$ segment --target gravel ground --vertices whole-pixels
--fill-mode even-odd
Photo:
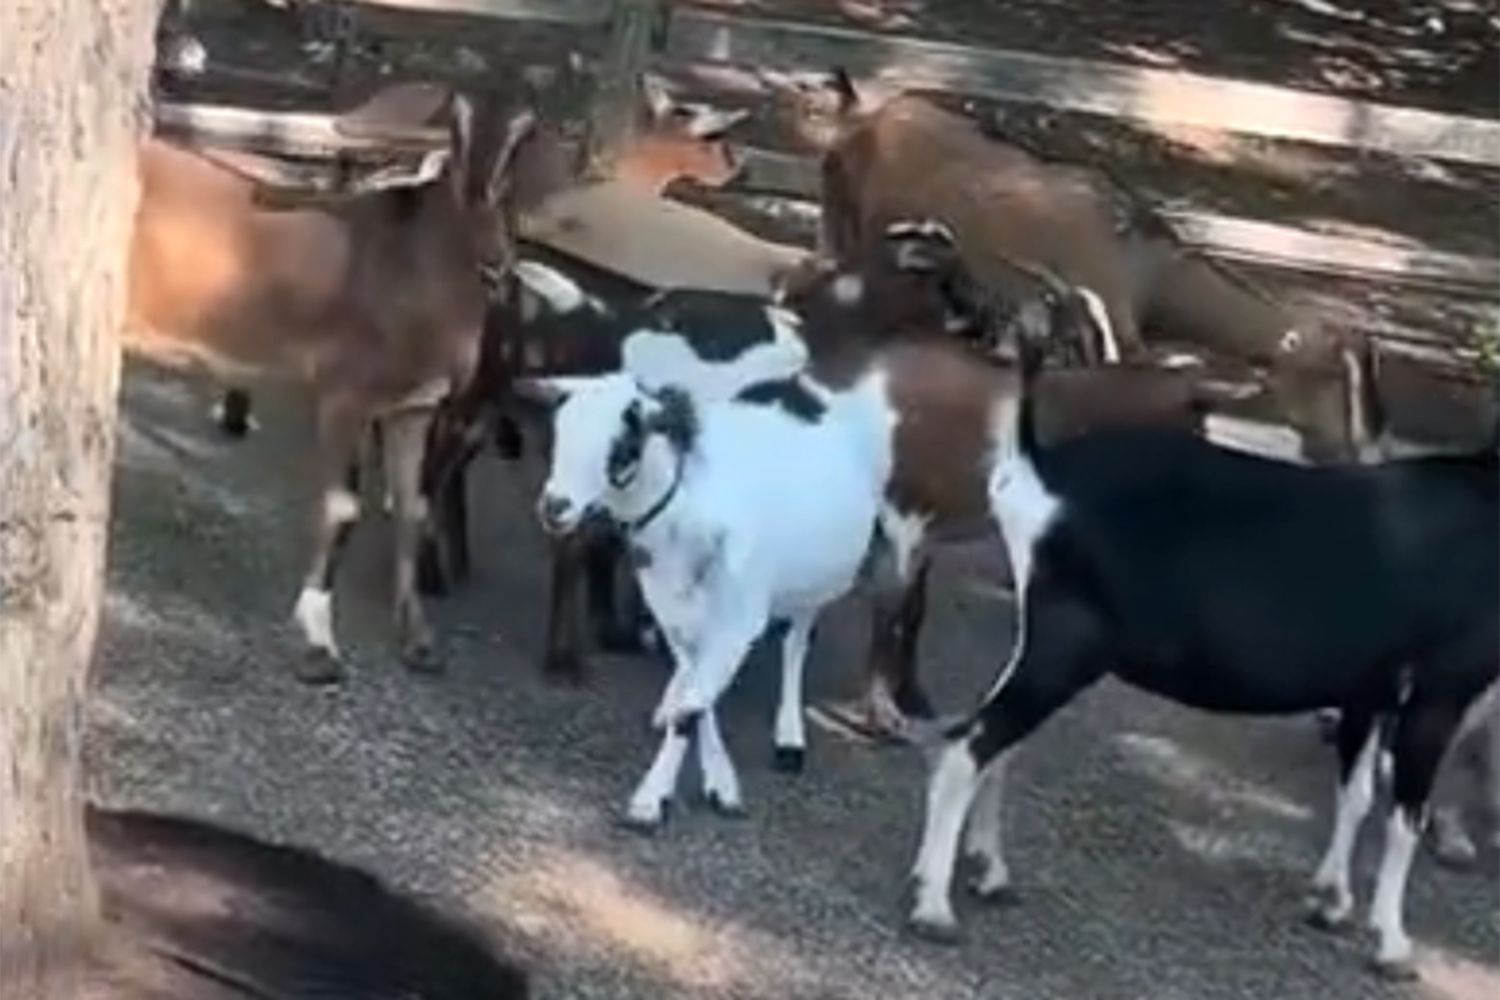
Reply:
[[[548,687],[533,669],[543,618],[543,547],[528,514],[538,470],[483,461],[475,481],[478,577],[468,592],[435,608],[452,656],[444,678],[412,677],[392,659],[386,613],[387,532],[377,518],[357,532],[340,588],[340,633],[354,664],[352,680],[333,691],[299,687],[287,669],[296,650],[284,625],[297,580],[301,497],[295,484],[305,404],[292,395],[263,394],[266,429],[243,444],[220,441],[206,421],[207,388],[136,367],[125,382],[112,569],[89,748],[94,789],[101,802],[206,816],[267,838],[314,847],[465,912],[535,969],[539,997],[1046,998],[1268,998],[1489,998],[1500,988],[1500,936],[1493,859],[1482,873],[1456,874],[1418,862],[1409,899],[1410,929],[1423,945],[1424,983],[1396,992],[1366,972],[1367,937],[1329,938],[1300,924],[1301,889],[1321,847],[1328,811],[1329,760],[1306,719],[1237,723],[1182,711],[1115,686],[1103,686],[1061,714],[1020,753],[1006,833],[1022,905],[993,912],[962,904],[968,938],[958,949],[924,945],[901,932],[903,878],[918,834],[924,761],[913,751],[854,743],[814,726],[808,771],[794,778],[768,768],[774,672],[752,661],[726,708],[726,734],[745,778],[749,818],[726,821],[685,801],[662,836],[646,839],[615,827],[616,813],[654,749],[644,723],[662,681],[658,666],[633,660],[603,661],[587,690]],[[961,708],[984,686],[1006,651],[1010,617],[993,584],[999,549],[983,545],[945,559],[924,655],[941,704]],[[815,701],[851,695],[859,678],[861,609],[853,602],[830,615],[814,650],[810,682]]]

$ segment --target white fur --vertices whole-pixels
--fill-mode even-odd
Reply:
[[[980,867],[973,885],[981,896],[994,894],[1010,885],[1009,870],[1003,856],[1002,811],[1005,774],[1009,753],[1002,753],[991,763],[982,778],[971,807],[964,837],[964,854],[978,861]]]
[[[834,300],[840,305],[848,307],[856,305],[862,300],[865,291],[863,277],[856,273],[846,273],[838,276],[834,281],[831,289]]]
[[[733,679],[750,646],[772,618],[805,619],[808,627],[823,606],[847,592],[856,579],[872,537],[879,500],[890,473],[890,415],[882,378],[867,378],[845,393],[822,393],[828,409],[811,424],[774,407],[726,401],[698,403],[699,436],[685,456],[659,433],[648,437],[636,475],[620,488],[609,484],[606,459],[623,426],[623,413],[634,404],[649,416],[658,405],[626,374],[602,376],[570,396],[557,412],[553,463],[545,489],[548,497],[567,500],[573,517],[600,506],[624,523],[638,520],[676,486],[671,503],[631,539],[645,554],[637,572],[644,596],[674,652],[675,670],[655,717],[666,730],[656,761],[631,803],[631,814],[645,822],[650,799],[669,794],[680,761],[675,726],[690,716],[709,711]],[[817,483],[793,504],[786,502],[788,483]],[[777,730],[792,731],[791,708]]]
[[[1377,959],[1381,964],[1396,965],[1410,961],[1413,951],[1411,941],[1404,929],[1402,917],[1405,889],[1413,856],[1419,837],[1419,830],[1410,822],[1405,809],[1393,808],[1387,824],[1386,837],[1370,913],[1370,925],[1379,935]]]
[[[1104,362],[1109,363],[1119,363],[1122,358],[1117,336],[1114,331],[1102,298],[1090,289],[1080,286],[1076,290],[1083,300],[1092,320],[1099,328],[1103,341]]]
[[[882,506],[879,520],[882,535],[890,547],[898,578],[904,583],[910,580],[915,555],[925,541],[930,518],[918,513],[905,513],[888,503]]]
[[[803,670],[814,620],[812,616],[804,616],[794,620],[789,624],[782,651],[783,667],[780,697],[775,722],[775,746],[779,749],[804,750],[806,745],[803,699]]]
[[[1025,640],[1025,601],[1032,568],[1034,549],[1061,512],[1061,502],[1045,488],[1030,460],[1016,449],[1015,434],[1017,400],[1001,399],[996,401],[991,421],[994,455],[988,486],[990,509],[1004,540],[1013,580],[1017,609],[1017,630],[1010,659],[986,694],[986,701],[994,697],[1009,680],[1020,660]]]
[[[772,341],[754,346],[727,362],[708,361],[698,356],[680,333],[643,330],[630,334],[622,344],[623,369],[650,389],[673,385],[685,388],[699,401],[729,400],[741,390],[758,382],[787,378],[801,372],[808,364],[808,351],[805,343],[791,326],[772,322],[777,334]]]
[[[560,272],[539,262],[523,258],[515,261],[513,266],[515,275],[525,288],[546,302],[554,312],[565,314],[582,308],[591,300],[578,285]]]
[[[961,832],[980,779],[971,754],[964,742],[950,743],[943,748],[928,785],[926,816],[922,838],[912,873],[916,897],[911,917],[913,923],[944,931],[955,929],[957,923],[951,907],[950,888]]]
[[[1331,894],[1323,913],[1330,923],[1342,923],[1352,913],[1354,902],[1350,885],[1352,855],[1358,832],[1373,802],[1375,782],[1375,766],[1379,743],[1377,731],[1372,730],[1356,759],[1348,778],[1337,790],[1335,822],[1328,847],[1313,879],[1314,888]]]
[[[309,646],[336,658],[338,654],[332,624],[332,595],[330,591],[306,585],[300,593],[294,608],[293,617]]]

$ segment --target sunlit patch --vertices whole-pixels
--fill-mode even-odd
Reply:
[[[1438,947],[1419,947],[1416,957],[1417,969],[1420,977],[1417,987],[1417,995],[1434,1000],[1491,1000],[1500,994],[1500,966],[1478,963]]]
[[[750,970],[745,945],[736,934],[626,879],[602,862],[571,851],[554,851],[500,887],[508,907],[518,912],[517,923],[530,934],[582,950],[602,947],[638,961],[687,990],[725,990],[743,981]]]
[[[1127,763],[1150,778],[1191,792],[1218,808],[1235,809],[1246,808],[1268,813],[1290,820],[1310,820],[1313,816],[1312,809],[1277,792],[1246,781],[1234,773],[1190,753],[1173,740],[1164,737],[1139,733],[1122,733],[1115,740],[1124,752]]]
[[[1286,853],[1283,839],[1264,831],[1254,832],[1242,828],[1220,829],[1176,821],[1172,821],[1167,825],[1173,837],[1184,850],[1204,860],[1220,863],[1246,862],[1262,865]]]

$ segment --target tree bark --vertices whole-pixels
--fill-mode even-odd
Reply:
[[[50,1000],[81,995],[72,980],[96,940],[99,921],[82,822],[81,744],[87,683],[102,593],[118,377],[118,329],[124,317],[127,251],[137,194],[135,154],[146,120],[146,88],[158,0],[3,0],[0,4],[0,433],[0,999]]]

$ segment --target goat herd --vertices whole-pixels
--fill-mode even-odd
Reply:
[[[319,461],[311,550],[294,614],[310,652],[301,676],[324,683],[342,675],[331,598],[342,545],[359,512],[358,459],[368,435],[378,438],[395,531],[395,620],[405,663],[421,671],[442,665],[418,592],[456,585],[468,571],[464,469],[490,441],[512,452],[539,430],[552,463],[536,514],[555,544],[547,671],[582,670],[577,594],[585,589],[597,638],[612,649],[663,643],[674,668],[654,714],[661,746],[625,809],[631,825],[657,826],[694,740],[708,800],[724,812],[744,809],[736,772],[717,727],[714,708],[760,633],[779,627],[783,677],[774,733],[778,767],[803,765],[803,665],[819,611],[863,581],[875,599],[865,702],[870,726],[937,746],[914,875],[913,931],[939,941],[957,933],[949,886],[960,850],[977,858],[980,897],[1008,890],[1000,815],[1008,750],[1105,674],[1190,706],[1234,714],[1337,710],[1338,786],[1333,835],[1313,881],[1326,925],[1350,920],[1352,844],[1372,801],[1382,747],[1393,759],[1393,802],[1371,912],[1381,970],[1411,970],[1402,895],[1437,769],[1500,665],[1500,493],[1496,449],[1371,463],[1290,464],[1205,441],[1213,393],[1184,366],[1152,362],[1145,335],[1210,343],[1268,364],[1314,458],[1330,459],[1351,442],[1347,428],[1316,415],[1345,410],[1304,377],[1311,356],[1345,350],[1176,246],[1142,209],[1077,170],[1041,162],[920,97],[905,96],[871,107],[841,72],[827,79],[771,81],[825,153],[821,244],[817,253],[766,242],[662,192],[681,176],[715,187],[736,172],[723,134],[739,116],[675,101],[650,80],[641,128],[607,181],[566,178],[558,133],[527,107],[420,83],[391,87],[337,121],[339,129],[393,138],[441,121],[450,142],[414,167],[378,170],[333,193],[277,188],[254,159],[148,142],[131,268],[129,346],[155,358],[206,365],[244,406],[249,375],[289,376],[312,387]],[[939,724],[915,674],[915,652],[934,546],[998,531],[1007,551],[1019,628],[1013,649],[980,706]],[[623,555],[634,582],[618,602],[613,580]]]

